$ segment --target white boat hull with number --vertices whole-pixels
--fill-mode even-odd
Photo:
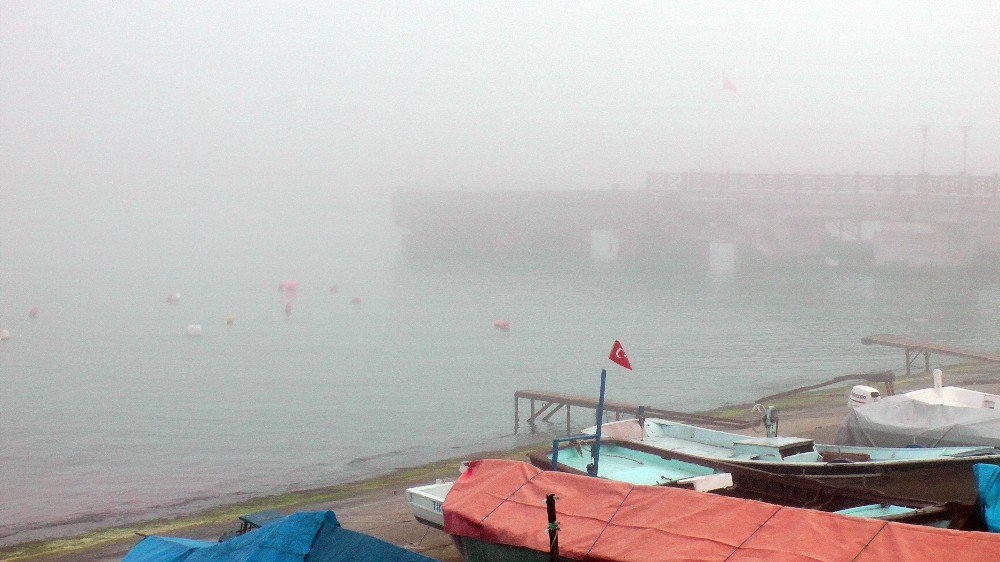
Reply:
[[[444,528],[442,505],[454,482],[444,482],[439,480],[435,483],[406,489],[406,497],[415,518],[418,522],[440,529]]]

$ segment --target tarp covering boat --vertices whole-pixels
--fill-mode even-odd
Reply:
[[[960,556],[964,559],[997,559],[1000,555],[1000,536],[975,532],[963,532],[858,518],[712,495],[683,489],[637,485],[538,469],[521,461],[483,460],[470,463],[465,473],[455,482],[443,505],[445,532],[489,543],[549,552],[545,495],[556,494],[560,556],[567,559],[603,561],[705,560],[811,560],[815,561],[868,560],[933,560]]]
[[[224,542],[204,541],[169,537],[147,536],[127,553],[122,562],[197,562],[220,561],[289,562],[351,562],[361,560],[370,561],[431,562],[431,558],[406,550],[371,536],[342,528],[331,510],[296,513],[273,521],[257,529]]]
[[[915,445],[926,447],[965,446],[1000,446],[1000,411],[986,408],[975,408],[934,404],[903,395],[896,395],[883,398],[876,402],[850,409],[838,428],[836,439],[836,444],[881,447],[903,447]]]
[[[992,532],[1000,533],[1000,466],[985,464],[974,464],[973,469],[979,492],[979,504],[982,510],[983,519],[987,529]]]

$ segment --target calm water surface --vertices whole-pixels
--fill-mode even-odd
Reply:
[[[192,282],[183,287],[115,286],[100,294],[68,283],[51,292],[37,320],[26,319],[27,305],[5,304],[2,319],[15,336],[0,347],[0,543],[5,544],[186,511],[240,498],[346,481],[393,468],[531,439],[513,436],[512,394],[520,387],[596,395],[599,371],[614,338],[623,341],[635,371],[611,371],[608,397],[681,410],[695,410],[733,403],[853,371],[901,367],[900,353],[859,345],[860,337],[877,332],[901,333],[991,350],[1000,348],[1000,290],[995,284],[944,279],[862,278],[826,273],[712,282],[665,273],[636,275],[593,267],[569,273],[474,268],[461,272],[401,265],[330,293],[325,287],[337,279],[303,278],[289,319],[284,316],[285,298],[273,288],[277,280],[249,278],[240,283]],[[509,334],[494,332],[492,321],[499,316],[512,322]],[[173,306],[163,302],[169,290],[182,290],[184,300]],[[203,323],[203,337],[185,337],[186,324]],[[234,326],[224,324],[228,313],[235,315]]]

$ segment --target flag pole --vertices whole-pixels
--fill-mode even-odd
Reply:
[[[592,456],[593,460],[592,467],[593,471],[588,470],[589,475],[594,476],[598,475],[601,436],[603,420],[603,415],[606,379],[606,369],[602,369],[600,389],[598,405],[596,417],[596,432],[595,441],[592,447]]]

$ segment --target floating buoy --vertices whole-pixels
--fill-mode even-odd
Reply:
[[[232,314],[228,314],[226,317],[226,321],[227,325],[233,325],[234,323],[234,318]]]
[[[329,292],[333,293],[337,293],[338,291],[338,286],[335,284],[331,284],[329,287]]]
[[[33,319],[38,317],[39,311],[38,307],[36,306],[29,311],[28,316]]]
[[[354,296],[356,297],[352,297],[351,302],[353,304],[360,304],[362,303],[362,299],[360,297]]]
[[[9,330],[5,328],[1,329],[0,330],[0,341],[6,341],[10,339],[11,337]]]
[[[286,317],[290,317],[292,312],[292,304],[293,303],[289,302],[285,304],[285,313]]]
[[[505,332],[509,330],[510,325],[509,321],[499,318],[494,320],[493,325],[495,329]]]
[[[167,295],[166,300],[167,303],[171,303],[171,304],[179,302],[181,298],[181,294],[176,292],[175,293],[171,293]]]
[[[186,327],[186,332],[188,336],[193,337],[197,337],[202,335],[202,326],[199,324],[191,324]]]
[[[297,280],[292,279],[288,279],[280,283],[278,287],[281,292],[288,294],[295,294],[299,285]]]

